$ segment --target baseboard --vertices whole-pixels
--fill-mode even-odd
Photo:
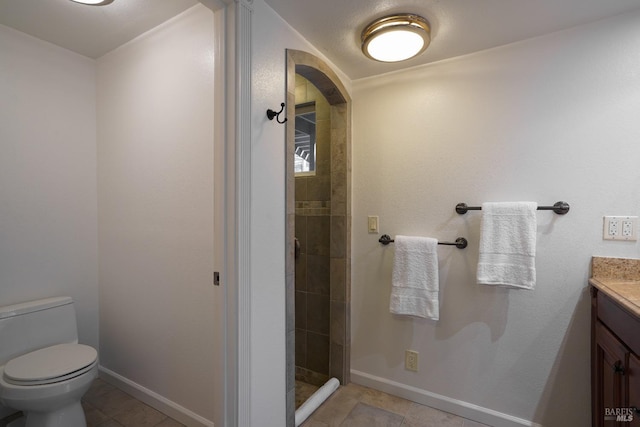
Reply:
[[[214,427],[214,423],[198,415],[176,403],[134,382],[100,365],[99,370],[99,377],[104,380],[146,404],[189,427]]]
[[[357,384],[372,388],[453,414],[484,424],[495,427],[542,427],[542,425],[516,417],[466,402],[454,399],[411,386],[386,379],[355,370],[351,370],[351,381]]]

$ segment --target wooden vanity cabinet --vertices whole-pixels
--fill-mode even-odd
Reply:
[[[600,322],[596,323],[595,343],[596,347],[595,360],[595,370],[596,390],[595,408],[597,414],[602,414],[596,418],[604,420],[604,408],[619,408],[624,405],[625,387],[623,374],[626,367],[627,352],[626,347],[606,329]],[[605,425],[596,423],[593,426]]]
[[[592,427],[640,427],[640,412],[634,410],[632,414],[633,418],[632,422],[624,421],[605,421],[606,409],[629,408],[640,409],[640,346],[640,318],[628,311],[603,292],[592,286],[592,362]]]
[[[629,361],[629,389],[628,393],[629,399],[629,406],[640,409],[640,358],[633,354],[630,354]],[[633,427],[640,427],[640,411],[636,410],[634,414],[634,419],[629,425]]]

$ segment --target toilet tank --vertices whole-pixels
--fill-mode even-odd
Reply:
[[[74,343],[78,341],[77,332],[76,316],[73,301],[70,297],[55,297],[0,307],[0,366],[20,355],[42,348],[61,343]]]

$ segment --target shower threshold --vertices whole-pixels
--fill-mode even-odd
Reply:
[[[331,394],[337,390],[340,384],[338,379],[334,378],[331,378],[322,386],[311,395],[295,412],[295,426],[298,427],[323,403],[328,399]]]

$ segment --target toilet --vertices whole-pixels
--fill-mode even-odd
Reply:
[[[55,297],[0,307],[0,414],[22,411],[26,427],[86,427],[84,412],[81,405],[81,399],[97,376],[97,353],[94,348],[78,343],[76,316],[73,300],[69,297]]]

